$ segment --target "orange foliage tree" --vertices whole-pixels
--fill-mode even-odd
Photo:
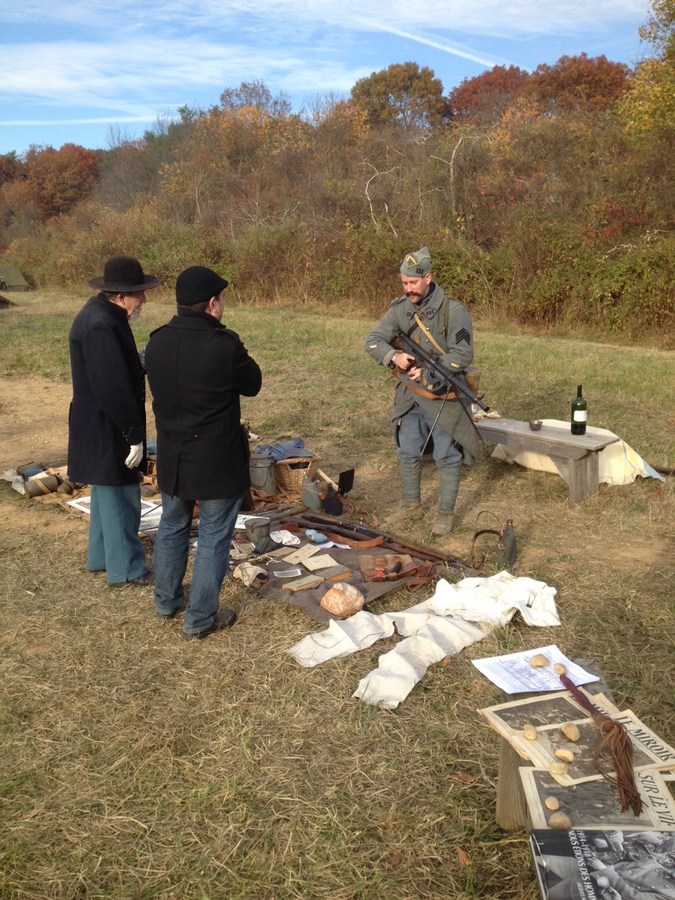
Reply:
[[[99,164],[103,154],[99,151],[93,151],[74,144],[65,144],[58,151],[50,147],[43,148],[31,147],[25,157],[25,173],[30,194],[43,220],[68,212],[74,208],[77,203],[87,198],[96,180]]]
[[[508,105],[514,101],[528,82],[530,75],[519,67],[511,65],[507,67],[503,66],[495,66],[477,76],[465,79],[449,93],[448,99],[455,121],[465,123],[488,124],[497,120]]]
[[[627,88],[630,69],[625,64],[608,61],[604,55],[592,59],[583,53],[575,57],[563,56],[552,66],[541,64],[533,73],[525,89],[527,94],[549,111],[568,111],[601,112],[609,108]]]
[[[401,64],[393,64],[386,68],[356,82],[351,91],[351,97],[354,103],[366,112],[370,124],[374,126],[394,123],[399,124],[406,130],[421,127],[438,125],[449,120],[451,112],[447,101],[443,94],[443,86],[441,80],[435,77],[433,70],[425,66],[421,68],[414,61]]]

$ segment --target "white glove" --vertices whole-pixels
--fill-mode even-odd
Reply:
[[[137,467],[141,462],[143,455],[143,442],[138,444],[131,445],[129,454],[125,460],[126,467],[132,469]]]

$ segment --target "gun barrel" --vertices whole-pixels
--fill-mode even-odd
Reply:
[[[404,332],[399,332],[391,343],[395,346],[398,342],[400,349],[414,358],[422,367],[426,367],[442,377],[445,381],[464,394],[471,402],[476,404],[485,412],[489,412],[489,407],[461,381],[457,377],[452,371],[432,357]]]

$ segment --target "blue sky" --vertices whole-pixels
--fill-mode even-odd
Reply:
[[[432,0],[414,5],[407,0],[132,0],[5,0],[0,7],[0,153],[25,151],[31,144],[59,147],[68,141],[91,148],[108,147],[118,139],[138,137],[159,119],[172,116],[183,105],[206,109],[218,103],[222,89],[262,79],[273,94],[287,92],[296,111],[327,94],[347,96],[356,80],[395,63],[410,61],[429,66],[442,81],[446,93],[466,78],[474,77],[494,65],[516,65],[531,72],[540,63],[554,64],[562,55],[588,54],[634,65],[646,50],[640,43],[637,28],[649,18],[649,0]]]

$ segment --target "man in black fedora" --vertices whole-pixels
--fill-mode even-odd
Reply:
[[[157,428],[157,478],[162,497],[162,513],[154,550],[155,602],[157,615],[169,621],[179,612],[184,600],[183,580],[188,562],[190,529],[196,500],[199,504],[198,538],[187,607],[183,623],[183,639],[202,639],[233,624],[236,617],[234,610],[219,610],[219,594],[228,566],[231,539],[245,492],[250,486],[248,440],[240,421],[240,395],[254,397],[261,390],[262,378],[258,364],[252,359],[236,333],[221,324],[224,311],[223,292],[229,282],[205,266],[191,266],[178,276],[176,284],[177,313],[167,324],[151,333],[144,356]]]
[[[105,571],[108,584],[112,587],[153,584],[138,534],[141,508],[139,472],[145,470],[145,388],[144,375],[129,320],[137,317],[146,300],[145,291],[159,285],[159,278],[145,274],[138,260],[127,256],[114,256],[105,263],[103,276],[88,283],[99,292],[90,298],[74,319],[69,336],[73,396],[69,417],[68,474],[71,481],[91,485],[91,497],[87,567],[91,571]]]

